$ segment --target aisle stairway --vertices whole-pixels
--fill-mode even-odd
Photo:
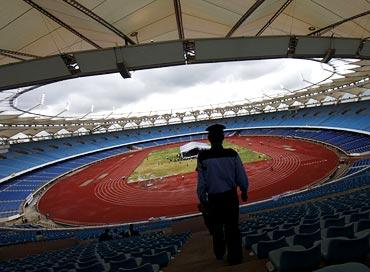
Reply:
[[[183,272],[187,271],[196,272],[244,272],[251,271],[260,272],[265,271],[265,261],[261,260],[254,256],[249,256],[249,251],[245,250],[244,253],[244,260],[242,264],[233,266],[228,266],[226,259],[222,261],[217,261],[213,255],[212,246],[212,241],[211,237],[207,231],[201,231],[203,232],[194,233],[183,248],[179,257],[174,259],[168,267],[163,272]]]

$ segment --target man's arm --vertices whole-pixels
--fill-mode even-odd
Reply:
[[[239,187],[241,191],[242,192],[241,197],[243,201],[247,201],[248,197],[247,195],[248,189],[248,178],[244,167],[239,155],[237,155],[236,160],[236,174],[235,179],[236,177],[236,183]]]
[[[205,176],[204,167],[203,169],[202,164],[200,161],[198,156],[197,165],[197,172],[198,176],[197,189],[197,193],[199,201],[203,204],[207,203],[208,202],[206,190]]]

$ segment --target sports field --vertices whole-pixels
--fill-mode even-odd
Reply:
[[[162,177],[183,174],[193,172],[196,168],[196,159],[182,160],[178,160],[179,147],[173,147],[160,150],[156,150],[150,153],[146,159],[139,165],[128,179],[128,182],[134,182],[143,180],[154,179]],[[264,160],[270,159],[270,157],[262,153],[260,153],[232,143],[228,141],[224,141],[224,148],[231,148],[238,152],[240,156],[243,163],[249,163]]]
[[[177,143],[164,146],[157,146],[120,154],[91,165],[61,178],[50,187],[42,196],[38,203],[38,211],[55,221],[75,225],[87,225],[141,221],[153,217],[186,215],[198,212],[197,206],[198,202],[196,191],[197,175],[193,167],[189,173],[171,176],[150,181],[127,183],[127,179],[122,177],[129,177],[147,157],[151,153],[181,146]],[[271,159],[244,164],[249,179],[248,202],[257,201],[315,184],[331,174],[337,169],[339,158],[335,152],[320,144],[296,139],[283,138],[271,136],[259,136],[247,137],[233,136],[226,140],[238,146],[268,155]]]
[[[198,202],[196,191],[197,175],[192,167],[191,172],[167,177],[150,181],[127,183],[127,179],[121,177],[129,177],[137,167],[145,161],[149,154],[158,151],[179,147],[178,143],[164,146],[157,146],[118,155],[93,164],[81,170],[63,177],[53,184],[42,196],[38,203],[39,211],[53,220],[64,224],[87,225],[128,222],[146,220],[151,217],[174,216],[190,214],[198,212],[197,206]],[[267,136],[254,136],[246,137],[234,136],[226,139],[237,147],[241,147],[268,155],[271,159],[263,160],[244,164],[249,178],[248,202],[257,201],[315,184],[336,170],[339,158],[336,153],[322,145],[302,140]]]

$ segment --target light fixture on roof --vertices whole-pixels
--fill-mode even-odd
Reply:
[[[308,27],[308,30],[313,31],[317,30],[316,29],[316,27],[312,26]]]
[[[40,105],[44,105],[45,101],[46,94],[44,92],[41,96],[40,103]]]
[[[331,60],[335,53],[335,49],[333,48],[329,48],[326,52],[322,60],[321,61],[321,62],[326,63],[327,63]]]
[[[332,59],[335,54],[336,51],[334,47],[333,49],[333,39],[334,33],[333,33],[330,38],[330,46],[325,53],[325,54],[322,60],[321,61],[321,62],[326,63],[327,63]]]
[[[135,38],[137,45],[139,43],[138,38],[138,33],[139,32],[135,31],[131,33],[130,32],[130,36]]]
[[[70,109],[70,105],[71,105],[70,101],[67,101],[65,108],[65,111],[69,111]]]
[[[114,48],[115,55],[116,59],[116,63],[118,71],[121,75],[122,77],[126,79],[127,78],[131,78],[131,75],[128,69],[124,60],[123,54],[122,53],[122,49],[118,48]]]

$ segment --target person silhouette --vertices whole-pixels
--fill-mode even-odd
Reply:
[[[110,232],[108,228],[106,228],[103,233],[100,234],[102,235],[100,235],[98,240],[101,241],[107,241],[112,240],[112,237],[109,232]]]
[[[207,209],[209,229],[213,239],[213,250],[215,255],[218,260],[222,260],[227,248],[227,260],[230,265],[238,264],[242,262],[243,256],[242,242],[239,227],[239,200],[237,191],[237,187],[240,187],[242,201],[247,201],[248,180],[247,175],[241,160],[237,152],[232,149],[226,149],[223,147],[224,133],[225,126],[220,124],[215,124],[207,127],[208,135],[208,139],[211,145],[211,149],[202,151],[198,154],[197,163],[198,182],[197,183],[197,194],[200,202],[203,208]]]
[[[140,234],[138,231],[134,230],[134,228],[133,224],[130,224],[129,227],[129,236],[139,236]]]

